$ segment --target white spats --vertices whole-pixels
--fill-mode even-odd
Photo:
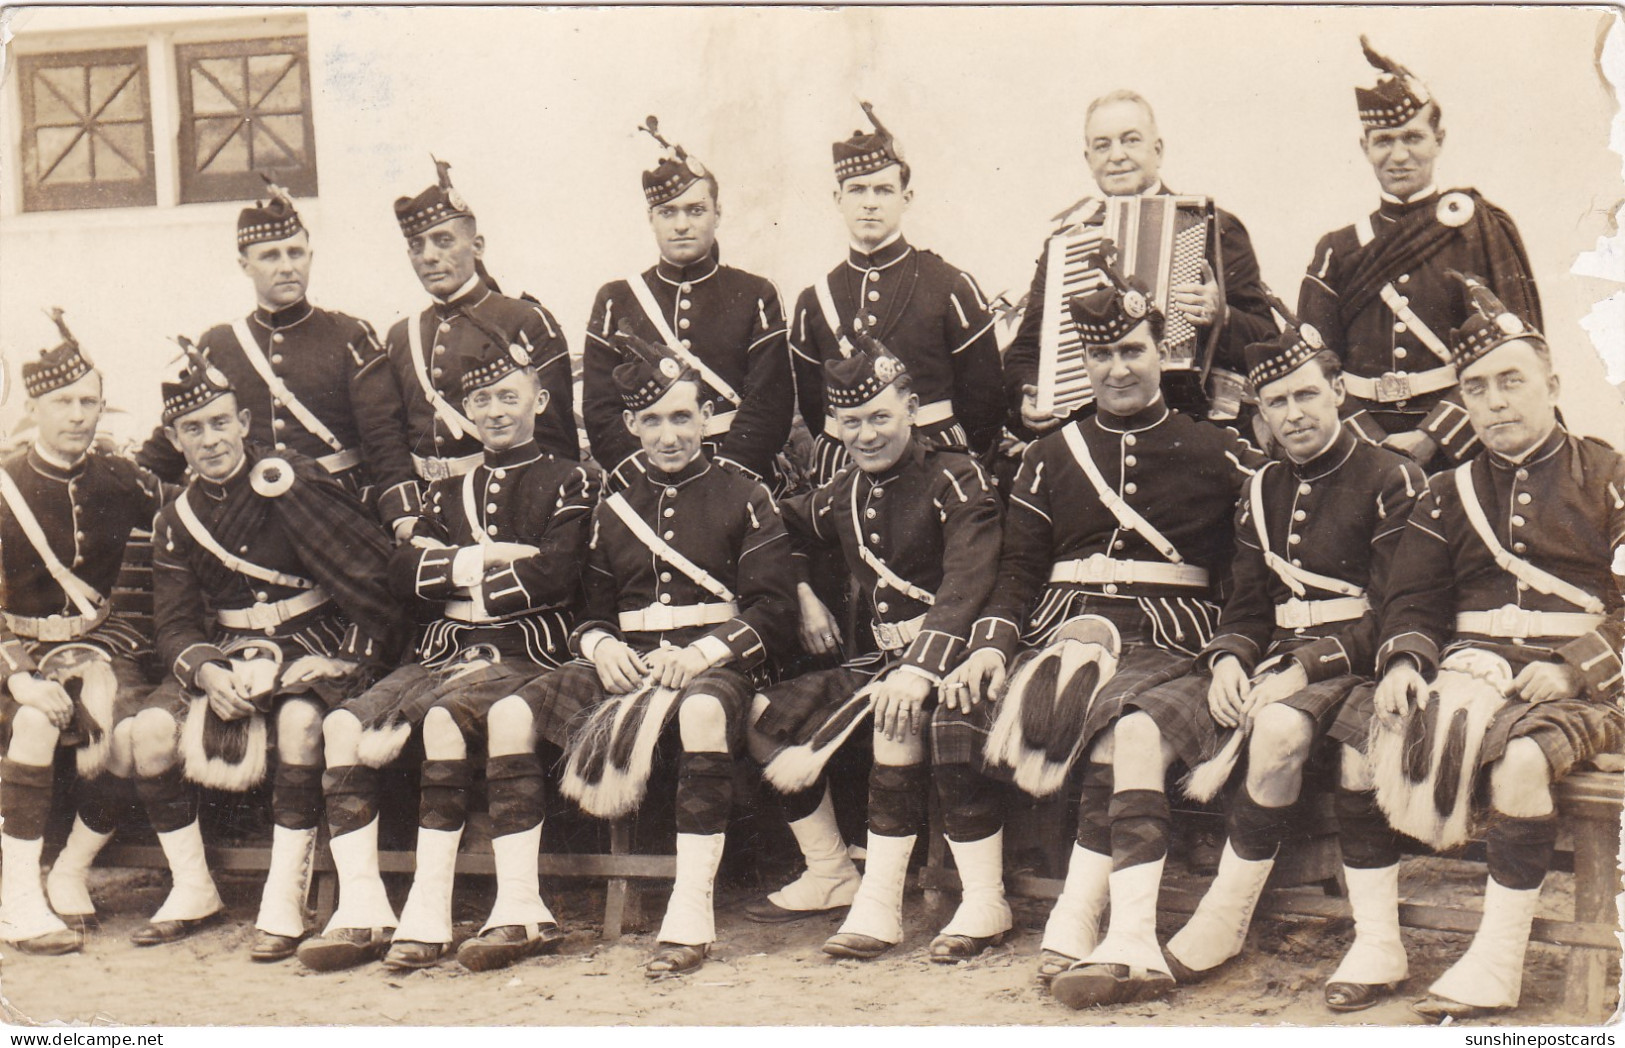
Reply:
[[[659,942],[698,946],[716,941],[713,902],[714,881],[724,848],[725,834],[694,834],[678,833],[676,840],[676,874],[672,892],[658,936]]]
[[[0,940],[11,942],[23,941],[53,932],[66,930],[66,926],[52,911],[47,903],[40,879],[40,861],[43,839],[23,840],[0,833],[0,863],[5,873],[0,879]]]
[[[1169,969],[1155,936],[1156,905],[1165,859],[1160,858],[1153,862],[1140,864],[1113,871],[1109,877],[1111,916],[1107,935],[1084,960],[1091,964],[1121,964],[1167,974]]]
[[[55,860],[46,880],[46,889],[51,907],[56,913],[66,916],[91,916],[96,912],[87,887],[88,872],[96,857],[114,834],[94,832],[81,818],[76,817],[68,838]]]
[[[959,935],[977,938],[988,938],[1010,930],[1013,926],[1013,915],[1004,894],[1003,865],[1003,834],[1001,830],[986,838],[971,842],[947,841],[960,877],[962,889],[961,901],[953,916],[942,930],[942,935]]]
[[[257,929],[274,934],[296,938],[305,933],[304,903],[308,892],[316,828],[296,830],[278,825],[273,827],[272,847],[267,876],[256,924]]]
[[[437,830],[419,827],[414,879],[393,940],[448,945],[452,938],[452,891],[457,856],[462,830]]]
[[[491,912],[480,934],[492,928],[510,925],[531,926],[557,922],[541,897],[539,883],[539,851],[541,844],[542,826],[539,822],[535,827],[521,832],[493,838],[492,845],[496,870],[497,895]]]
[[[1372,869],[1343,868],[1354,923],[1355,939],[1350,949],[1328,982],[1344,982],[1369,985],[1383,985],[1403,980],[1408,974],[1408,962],[1400,934],[1398,907],[1398,863],[1390,866]]]
[[[1051,912],[1045,927],[1041,949],[1053,951],[1075,959],[1083,958],[1095,949],[1098,942],[1100,922],[1106,908],[1112,861],[1110,856],[1073,844],[1062,892]]]
[[[795,881],[768,896],[768,901],[787,910],[802,911],[821,911],[849,905],[857,893],[860,877],[848,854],[845,842],[839,830],[830,795],[827,787],[818,807],[812,814],[788,824],[806,861],[806,869]]]
[[[160,845],[169,863],[172,875],[172,887],[163,904],[150,920],[154,923],[173,920],[193,920],[208,916],[224,908],[207,866],[199,823],[195,820],[181,829],[157,834]]]
[[[1466,953],[1430,987],[1430,993],[1466,1004],[1490,1008],[1511,1008],[1517,1006],[1520,997],[1525,955],[1532,923],[1539,902],[1540,888],[1519,890],[1504,887],[1491,878],[1486,883],[1483,919]]]
[[[1274,859],[1248,860],[1241,858],[1226,841],[1215,878],[1190,919],[1167,943],[1167,954],[1194,972],[1205,972],[1234,957],[1242,950],[1253,913],[1274,864]]]
[[[858,891],[839,932],[864,935],[888,943],[895,944],[902,941],[901,911],[909,861],[915,846],[916,836],[896,837],[881,835],[871,831],[867,835],[866,868]]]
[[[339,903],[323,934],[328,935],[339,929],[393,928],[397,923],[395,913],[388,900],[379,869],[378,846],[378,819],[375,815],[372,821],[359,829],[331,838],[330,847],[339,881]]]

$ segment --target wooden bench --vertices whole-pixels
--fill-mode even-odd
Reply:
[[[1562,833],[1570,840],[1574,890],[1572,920],[1535,919],[1531,940],[1566,947],[1564,1009],[1577,1020],[1601,1022],[1610,1014],[1609,964],[1621,956],[1616,898],[1622,890],[1618,858],[1621,836],[1621,810],[1625,800],[1625,776],[1614,772],[1582,771],[1570,775],[1553,789]],[[1340,919],[1349,916],[1347,904],[1339,895],[1340,859],[1336,849],[1335,825],[1326,825],[1330,797],[1325,797],[1310,821],[1308,837],[1285,846],[1257,914]],[[944,912],[947,893],[960,890],[935,812],[927,862],[917,873],[929,909]],[[1481,920],[1481,909],[1400,903],[1400,920],[1405,927],[1472,934]],[[1065,884],[1062,878],[1017,874],[1007,878],[1007,891],[1018,897],[1054,900]],[[1165,885],[1159,897],[1160,910],[1178,914],[1192,914],[1201,898],[1201,892]],[[1058,834],[1063,850],[1072,839],[1069,819],[1057,831],[1053,815],[1041,815],[1036,825],[1049,824],[1049,837]],[[1056,800],[1052,806],[1065,812],[1069,806]]]

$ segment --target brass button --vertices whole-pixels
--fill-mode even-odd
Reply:
[[[668,583],[672,581],[672,576],[670,572],[660,572],[659,578],[662,583]]]
[[[679,285],[679,291],[685,294],[689,293],[692,289],[692,283],[685,281]]]
[[[873,325],[877,323],[877,318],[872,314],[866,314],[866,320],[868,324]]]
[[[1129,455],[1125,457],[1125,466],[1131,468],[1137,465],[1137,458],[1133,455]]]
[[[1112,546],[1113,550],[1122,550],[1124,547],[1124,540],[1118,539],[1113,541]]]
[[[1114,583],[1108,583],[1103,587],[1105,592],[1108,594],[1118,594],[1118,586]]]
[[[269,594],[265,591],[256,591],[254,595],[257,602],[265,602],[269,600]]]
[[[273,353],[270,359],[273,365],[279,365],[283,363],[284,359],[282,355],[278,353]]]
[[[436,344],[433,350],[435,354],[442,354],[446,351],[444,345]]]
[[[1520,527],[1524,526],[1526,522],[1525,518],[1520,515],[1513,515],[1511,518],[1511,524],[1515,527]]]
[[[1518,493],[1517,500],[1520,505],[1528,505],[1532,500],[1532,496],[1529,492]]]
[[[274,445],[275,449],[280,450],[285,450],[287,445],[281,441],[277,441]]]
[[[868,281],[873,282],[878,282],[880,279],[880,274],[878,270],[872,270],[868,272],[867,277]]]
[[[488,534],[495,536],[498,531],[497,525],[493,524],[487,526],[486,530]]]
[[[692,325],[688,317],[679,318],[679,328],[685,330],[686,330]]]
[[[1402,359],[1406,357],[1408,351],[1402,346],[1394,348],[1393,354],[1396,359]]]
[[[685,338],[680,341],[682,348],[687,349],[692,348],[691,340]]]
[[[273,427],[279,430],[285,428],[285,420],[281,418],[273,418]]]
[[[659,602],[663,604],[670,604],[672,599],[670,593],[660,593],[658,597]]]
[[[506,477],[506,470],[502,468],[494,470],[494,476],[499,479],[502,479]]]
[[[498,511],[498,505],[494,502],[486,504],[486,513],[494,513]]]
[[[690,300],[686,299],[681,299],[677,304],[679,309],[686,309],[690,308],[691,304]]]
[[[1522,542],[1518,542],[1513,545],[1514,552],[1522,554],[1527,551],[1527,545]]]
[[[873,507],[865,509],[865,517],[868,519],[873,519],[877,516],[877,512]]]
[[[284,335],[280,332],[274,332],[271,336],[271,341],[274,343],[280,343],[284,341]]]
[[[1288,538],[1289,545],[1295,545],[1300,543],[1302,539],[1301,535],[1295,533],[1289,535]]]
[[[442,321],[438,326],[437,330],[441,333],[449,332],[451,328],[449,321]]]
[[[1300,559],[1294,557],[1291,561],[1292,565],[1296,567],[1301,567],[1302,563]]]
[[[1293,515],[1293,519],[1300,522],[1306,519],[1307,515],[1306,511],[1300,509],[1295,511]]]
[[[1137,441],[1137,437],[1133,434],[1126,434],[1123,438],[1124,444],[1131,447],[1136,445]]]
[[[1405,333],[1408,329],[1406,323],[1402,322],[1396,322],[1393,326],[1394,333]]]
[[[443,368],[437,366],[432,369],[432,377],[438,379],[443,377]]]
[[[1406,273],[1407,274],[1402,274],[1397,278],[1397,282],[1403,284],[1408,283],[1410,279],[1410,274]]]
[[[1300,483],[1298,490],[1298,494],[1303,495],[1307,495],[1311,493],[1312,489],[1310,484],[1306,483]]]
[[[662,515],[663,517],[668,518],[674,516],[675,511],[673,507],[668,507],[663,510]]]
[[[889,610],[889,604],[883,601],[876,604],[876,609],[878,613],[883,614],[887,613]]]
[[[870,290],[867,295],[867,299],[872,302],[879,300],[880,294],[878,290]]]
[[[1124,485],[1124,492],[1131,495],[1137,493],[1138,489],[1136,483],[1130,482]]]
[[[663,538],[669,541],[674,538],[674,531],[668,530],[663,533]]]
[[[1515,478],[1520,481],[1524,481],[1527,480],[1529,475],[1527,469],[1519,468],[1515,473]]]
[[[664,495],[669,498],[678,496],[678,488],[668,486],[665,490]]]
[[[493,482],[488,485],[488,494],[494,495],[500,492],[501,485]]]
[[[870,543],[879,543],[881,540],[881,536],[877,533],[871,532],[869,536]]]

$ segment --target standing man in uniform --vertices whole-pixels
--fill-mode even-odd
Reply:
[[[1106,620],[1121,640],[1116,673],[1100,685],[1081,723],[1084,769],[1077,835],[1063,890],[1045,929],[1040,981],[1050,981],[1056,996],[1076,1008],[1165,993],[1173,982],[1155,938],[1156,899],[1167,848],[1170,813],[1163,786],[1166,757],[1154,723],[1136,707],[1136,697],[1187,673],[1219,620],[1219,586],[1231,560],[1234,507],[1243,484],[1264,458],[1231,430],[1170,410],[1161,391],[1163,317],[1140,288],[1127,284],[1101,260],[1114,283],[1071,302],[1098,409],[1029,445],[1010,495],[998,582],[973,631],[970,657],[945,679],[933,728],[935,762],[966,766],[959,777],[970,788],[985,770],[984,752],[992,714],[984,696],[1002,694],[1010,660],[1020,646],[1047,646],[1065,624],[1086,615]],[[1110,896],[1110,936],[1097,943],[1098,924]]]
[[[412,536],[391,558],[391,586],[402,598],[438,609],[441,615],[421,630],[417,659],[326,716],[324,792],[340,889],[340,904],[322,935],[299,944],[298,957],[309,968],[332,971],[382,957],[391,969],[433,966],[451,941],[453,880],[475,759],[469,743],[482,743],[498,897],[482,932],[460,945],[456,959],[473,971],[496,968],[557,945],[564,935],[540,896],[537,870],[543,808],[542,764],[536,753],[531,711],[514,693],[522,683],[567,661],[598,478],[592,467],[542,451],[533,436],[548,399],[525,352],[503,346],[462,364],[463,409],[480,430],[486,461],[462,477],[435,481]],[[378,869],[379,769],[395,759],[420,724],[424,742],[418,849],[412,890],[398,926]]]
[[[404,404],[407,442],[417,477],[383,491],[378,512],[400,541],[409,535],[422,508],[423,488],[436,480],[463,475],[485,461],[478,428],[458,409],[462,361],[516,346],[528,356],[552,407],[538,424],[536,440],[541,449],[561,458],[580,458],[574,415],[571,364],[563,331],[548,310],[528,297],[517,299],[502,295],[482,265],[486,241],[468,204],[449,180],[450,163],[436,160],[437,182],[416,196],[396,199],[394,209],[415,273],[432,300],[427,309],[394,322],[386,339],[388,357]]]
[[[722,218],[717,177],[680,145],[670,145],[659,133],[657,120],[651,116],[643,127],[665,150],[658,165],[641,176],[649,220],[660,256],[654,267],[600,287],[591,311],[584,353],[583,415],[593,456],[607,473],[611,492],[630,486],[639,459],[639,441],[622,420],[623,407],[614,376],[615,368],[626,361],[615,337],[622,326],[647,341],[663,345],[703,381],[702,399],[712,406],[705,434],[709,457],[717,464],[743,470],[748,477],[773,484],[773,460],[788,439],[795,402],[781,300],[772,281],[720,263],[715,234]]]
[[[615,768],[642,767],[644,785],[655,745],[674,719],[681,746],[676,792],[676,880],[646,973],[652,979],[701,967],[715,936],[712,894],[733,799],[735,757],[762,666],[785,649],[795,631],[794,569],[778,509],[762,484],[711,463],[702,445],[713,402],[707,383],[664,348],[628,334],[618,336],[623,363],[613,373],[624,400],[623,425],[643,446],[630,465],[631,485],[601,502],[595,514],[585,579],[586,619],[570,640],[580,659],[525,686],[520,692],[531,704],[541,737],[586,766],[585,778]],[[593,713],[626,707],[635,706],[605,735]],[[646,687],[663,689],[670,701],[661,714]],[[594,761],[583,750],[599,749]]]
[[[149,639],[109,607],[131,532],[148,527],[158,504],[158,481],[126,461],[92,450],[104,403],[102,375],[85,356],[57,310],[53,314],[63,342],[22,366],[26,416],[35,423],[35,441],[0,462],[0,605],[0,718],[7,741],[0,765],[0,858],[6,873],[0,881],[0,938],[29,954],[62,954],[79,950],[95,911],[85,884],[86,872],[115,829],[106,773],[130,776],[128,746],[114,746],[115,725],[143,709],[151,690],[137,659],[151,649]],[[77,747],[76,819],[67,842],[57,857],[43,893],[40,886],[41,847],[53,797],[54,762],[58,746]]]
[[[1406,976],[1406,960],[1398,929],[1397,838],[1373,800],[1373,777],[1360,757],[1373,715],[1391,722],[1410,713],[1427,694],[1442,662],[1463,651],[1503,660],[1511,676],[1506,699],[1484,728],[1479,760],[1490,804],[1484,834],[1488,872],[1481,923],[1465,953],[1413,1007],[1427,1021],[1464,1020],[1518,1007],[1525,952],[1543,881],[1551,865],[1557,831],[1550,785],[1596,754],[1618,752],[1625,739],[1621,653],[1625,630],[1621,612],[1625,533],[1625,458],[1601,442],[1569,433],[1555,417],[1560,388],[1545,339],[1476,279],[1468,280],[1475,311],[1451,337],[1461,399],[1485,453],[1432,479],[1400,543],[1383,612],[1378,685],[1351,696],[1331,733],[1345,745],[1339,819],[1344,862],[1366,868],[1360,881],[1348,880],[1357,937],[1334,980],[1396,984]]]
[[[239,406],[228,379],[187,343],[187,368],[179,380],[162,384],[165,434],[185,457],[193,477],[181,494],[159,512],[154,524],[154,612],[158,653],[171,675],[160,689],[168,704],[139,713],[132,728],[136,768],[151,819],[176,874],[174,887],[161,912],[131,938],[141,947],[172,942],[187,936],[220,908],[196,829],[195,796],[182,777],[241,792],[256,785],[265,773],[265,733],[275,730],[276,767],[272,775],[273,844],[251,957],[258,962],[289,958],[304,933],[303,882],[322,809],[321,716],[386,665],[398,647],[403,612],[387,586],[389,540],[356,499],[322,468],[303,456],[246,443],[251,413]],[[187,736],[176,744],[183,720]]]
[[[1321,332],[1341,360],[1348,397],[1343,410],[1345,421],[1362,438],[1408,455],[1426,469],[1442,468],[1470,457],[1481,449],[1458,393],[1446,337],[1472,313],[1463,288],[1445,275],[1451,269],[1479,274],[1515,314],[1532,327],[1542,325],[1539,298],[1521,239],[1511,217],[1470,188],[1440,193],[1433,170],[1446,140],[1440,105],[1416,76],[1373,50],[1361,36],[1364,55],[1381,73],[1375,87],[1354,89],[1363,131],[1360,144],[1381,188],[1377,211],[1320,238],[1300,289],[1298,315]]]
[[[311,305],[306,297],[313,257],[309,236],[287,191],[268,182],[271,200],[241,210],[237,223],[238,265],[254,286],[256,309],[249,315],[209,329],[198,343],[231,384],[252,420],[251,440],[275,451],[290,449],[315,461],[366,503],[378,492],[410,480],[413,474],[400,412],[400,391],[372,328],[362,320]],[[138,461],[169,483],[182,481],[185,460],[158,428],[138,454]]]
[[[1240,731],[1247,750],[1245,778],[1229,799],[1226,842],[1216,876],[1189,922],[1168,942],[1165,953],[1180,982],[1196,981],[1241,951],[1251,918],[1300,795],[1305,767],[1348,694],[1369,678],[1378,636],[1378,613],[1390,583],[1393,557],[1415,501],[1427,487],[1419,467],[1401,455],[1361,441],[1340,424],[1338,412],[1343,396],[1336,359],[1312,327],[1296,325],[1291,317],[1279,340],[1248,347],[1250,386],[1256,394],[1262,419],[1287,459],[1267,464],[1251,479],[1236,514],[1233,586],[1216,634],[1199,655],[1197,672],[1139,697],[1140,706],[1179,747],[1178,757],[1197,779],[1205,770],[1225,775],[1235,764],[1221,755],[1220,733]],[[1336,1010],[1353,1011],[1376,1002],[1353,988],[1327,998]],[[1242,742],[1233,738],[1221,748],[1237,754]],[[1351,886],[1362,871],[1349,870]]]
[[[1215,275],[1205,269],[1201,283],[1178,285],[1173,290],[1173,305],[1195,325],[1205,341],[1215,323],[1222,328],[1214,365],[1238,375],[1245,373],[1244,346],[1275,336],[1276,330],[1248,233],[1238,218],[1221,209],[1217,213],[1224,281],[1223,297]],[[1159,175],[1164,150],[1153,111],[1146,100],[1132,91],[1116,90],[1093,100],[1085,113],[1085,158],[1099,191],[1106,196],[1170,194]],[[1037,413],[1036,399],[1049,244],[1040,254],[1021,323],[1004,359],[1004,385],[1014,433],[1026,440],[1048,431],[1065,420]],[[1055,219],[1064,223],[1050,237],[1067,234],[1079,226],[1104,222],[1104,200],[1089,195]],[[1176,404],[1174,408],[1207,415],[1207,405]]]
[[[861,887],[839,830],[823,775],[803,790],[779,794],[808,869],[797,881],[745,908],[753,921],[788,921],[852,904],[851,913],[823,950],[837,956],[871,959],[902,941],[902,896],[914,843],[927,824],[926,704],[947,672],[963,658],[972,622],[992,589],[998,566],[1001,503],[981,467],[968,456],[916,435],[919,402],[907,364],[867,334],[859,334],[851,356],[826,360],[820,370],[851,463],[829,485],[782,503],[787,529],[798,546],[841,549],[872,618],[875,649],[834,668],[814,672],[767,689],[751,733],[752,750],[771,768],[775,753],[808,742],[851,715],[850,705],[860,690],[872,697],[874,761],[869,780],[867,864]],[[976,954],[1012,927],[1002,883],[1002,828],[999,823],[944,804],[945,830],[965,888],[965,903],[931,947],[932,959],[947,964]],[[803,645],[818,655],[835,650],[835,621],[805,581],[799,583]],[[824,745],[819,760],[836,747]]]
[[[912,201],[911,171],[894,139],[865,101],[862,106],[875,129],[871,135],[856,130],[850,139],[832,144],[837,188],[833,197],[846,223],[852,243],[846,260],[799,295],[789,339],[802,418],[814,432],[813,482],[826,485],[849,460],[826,390],[824,363],[849,357],[860,333],[877,339],[905,365],[920,405],[914,431],[921,440],[983,456],[997,442],[1004,420],[1000,361],[993,316],[974,279],[931,252],[914,247],[903,235],[902,220]]]

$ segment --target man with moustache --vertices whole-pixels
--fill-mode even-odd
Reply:
[[[814,432],[813,479],[819,485],[828,483],[849,460],[833,418],[823,364],[849,357],[861,333],[879,340],[904,364],[920,405],[914,431],[923,440],[983,456],[995,444],[1004,421],[1000,361],[993,316],[974,279],[931,252],[913,246],[902,233],[903,218],[912,202],[911,171],[899,145],[866,101],[861,105],[874,127],[873,133],[854,132],[850,139],[832,145],[837,183],[834,199],[846,223],[851,242],[847,259],[799,296],[789,338],[801,415]]]
[[[1238,376],[1245,373],[1244,347],[1273,336],[1276,330],[1247,230],[1235,216],[1221,209],[1217,214],[1224,279],[1223,298],[1214,274],[1204,267],[1202,282],[1174,286],[1172,306],[1194,324],[1204,342],[1216,324],[1222,331],[1213,364]],[[1106,196],[1170,194],[1160,175],[1164,147],[1151,106],[1138,93],[1119,89],[1094,99],[1087,108],[1084,132],[1085,158],[1100,193]],[[1048,255],[1048,244],[1041,252],[1018,332],[1005,353],[1003,381],[1014,433],[1026,440],[1049,431],[1065,420],[1037,412],[1036,398]],[[1050,237],[1065,235],[1082,225],[1104,222],[1104,200],[1089,195],[1055,219],[1063,223]],[[1200,402],[1171,404],[1177,409],[1205,416],[1210,408],[1205,394]]]
[[[643,127],[664,149],[659,163],[641,176],[649,222],[660,256],[653,268],[606,284],[597,292],[590,315],[583,361],[583,417],[594,458],[607,473],[611,492],[629,486],[640,461],[638,440],[622,421],[623,407],[613,372],[626,359],[615,336],[623,326],[644,340],[664,345],[703,381],[702,399],[712,405],[705,432],[709,460],[773,484],[773,460],[788,438],[795,404],[782,307],[776,287],[767,279],[721,264],[715,236],[722,217],[718,179],[696,158],[660,135],[657,120],[651,116]]]
[[[1404,453],[1427,469],[1442,468],[1476,454],[1482,448],[1459,397],[1446,337],[1473,312],[1463,288],[1445,276],[1448,270],[1477,273],[1526,324],[1541,326],[1540,303],[1528,259],[1512,218],[1472,189],[1438,190],[1434,168],[1446,142],[1440,103],[1410,71],[1372,50],[1362,35],[1363,54],[1381,73],[1375,87],[1354,89],[1362,127],[1361,147],[1380,187],[1378,210],[1319,239],[1301,286],[1298,311],[1303,321],[1317,327],[1342,362],[1348,397],[1343,409],[1346,424],[1364,439]]]
[[[267,180],[271,200],[242,209],[237,220],[238,265],[254,286],[256,308],[249,316],[210,328],[198,342],[226,377],[253,419],[249,439],[277,451],[289,449],[314,460],[364,501],[413,477],[400,410],[400,392],[372,328],[361,320],[312,305],[306,298],[313,258],[309,235],[287,191]],[[160,425],[138,454],[137,460],[168,482],[182,481],[185,459],[165,438]]]
[[[483,267],[485,239],[467,202],[450,182],[450,163],[436,160],[437,182],[414,197],[398,197],[393,207],[414,271],[432,301],[427,309],[393,323],[386,339],[388,357],[402,398],[407,444],[416,476],[382,492],[378,512],[403,542],[422,508],[422,490],[434,481],[463,475],[485,461],[477,428],[456,406],[461,399],[460,374],[462,361],[517,346],[528,356],[552,407],[539,422],[535,440],[544,451],[564,459],[579,458],[570,358],[562,330],[549,311],[529,297],[517,299],[502,295]]]
[[[1619,751],[1625,740],[1625,715],[1621,715],[1625,517],[1625,458],[1602,442],[1570,434],[1556,418],[1560,386],[1545,339],[1474,276],[1465,280],[1474,311],[1451,336],[1460,397],[1484,453],[1431,479],[1396,552],[1376,659],[1379,683],[1350,697],[1331,733],[1344,747],[1344,781],[1339,824],[1344,855],[1360,855],[1368,888],[1358,895],[1349,881],[1357,937],[1333,981],[1371,983],[1391,992],[1408,974],[1398,929],[1397,838],[1375,806],[1370,772],[1351,782],[1346,769],[1361,768],[1371,717],[1400,718],[1427,693],[1443,660],[1464,651],[1501,660],[1511,676],[1506,699],[1484,728],[1478,764],[1490,807],[1484,831],[1488,875],[1481,922],[1467,951],[1412,1008],[1429,1022],[1459,1021],[1512,1010],[1519,1004],[1525,949],[1558,832],[1550,785],[1597,754]],[[1344,818],[1344,809],[1367,813],[1359,819]]]

